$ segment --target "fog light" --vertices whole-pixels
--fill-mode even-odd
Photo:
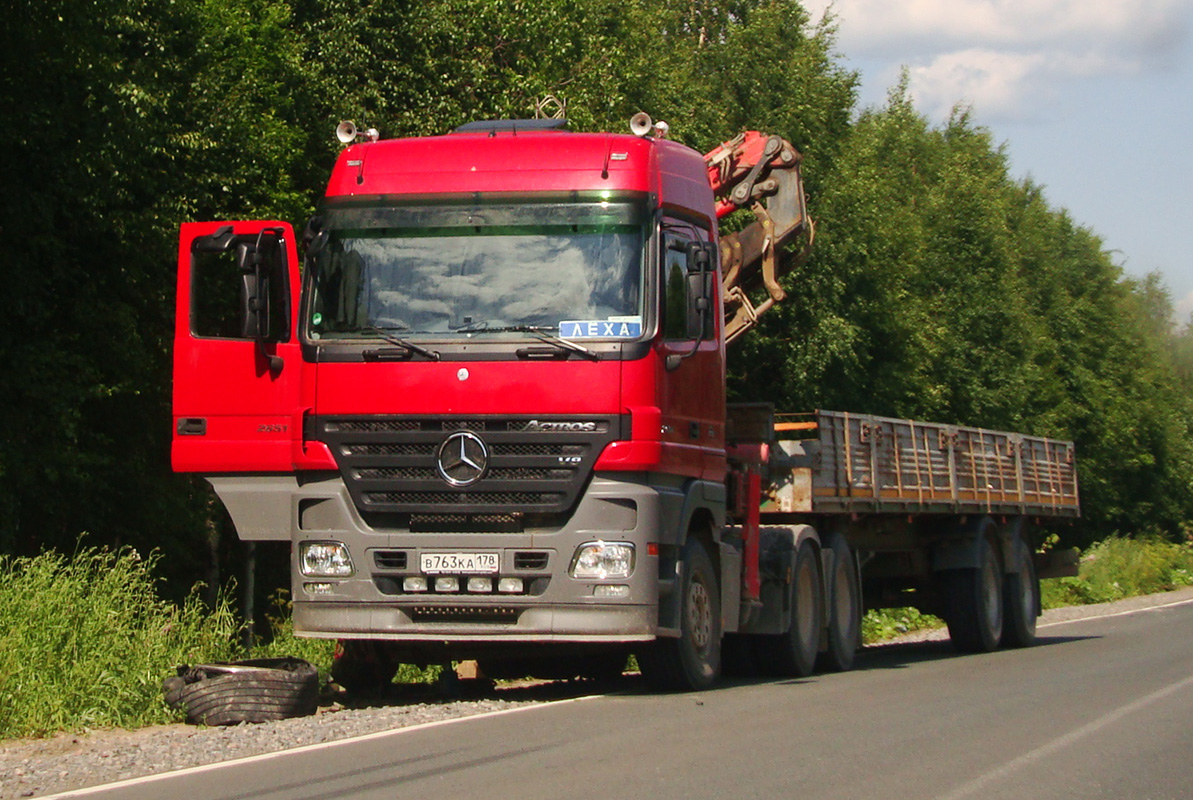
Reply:
[[[598,585],[594,587],[594,596],[600,598],[624,598],[630,596],[630,587],[627,585]]]
[[[631,575],[634,565],[634,546],[629,543],[613,543],[597,541],[584,544],[577,549],[570,570],[572,577],[580,579],[624,579]]]
[[[491,593],[493,587],[491,579],[486,577],[469,577],[467,583],[467,591],[471,593]]]
[[[333,584],[324,582],[307,582],[302,585],[306,593],[312,595],[324,595],[332,593]]]
[[[435,579],[434,586],[436,592],[458,592],[460,588],[459,579],[453,576],[440,576]]]
[[[428,589],[428,583],[426,578],[421,576],[404,577],[403,584],[403,590],[409,593],[426,592]]]
[[[497,590],[501,593],[514,593],[521,594],[524,590],[524,586],[523,579],[519,578],[507,578],[499,579]]]
[[[353,575],[355,571],[347,547],[339,542],[304,542],[300,545],[299,558],[300,570],[303,575],[317,577],[347,577]]]

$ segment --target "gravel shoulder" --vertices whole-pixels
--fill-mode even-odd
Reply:
[[[605,691],[620,691],[637,687],[637,682],[629,680],[608,687],[585,683],[528,684],[478,692],[473,696],[449,697],[435,687],[398,687],[394,693],[369,706],[347,707],[329,702],[314,716],[255,725],[207,728],[177,724],[133,730],[100,730],[79,734],[61,734],[47,739],[0,741],[0,800],[43,796],[127,779],[444,720],[453,719]],[[1133,612],[1193,600],[1193,587],[1181,590],[1092,606],[1071,607],[1046,611],[1038,623],[1042,626],[1077,619]],[[913,633],[874,647],[947,639],[947,631],[938,630]]]

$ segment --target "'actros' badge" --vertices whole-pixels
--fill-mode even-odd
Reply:
[[[489,465],[489,451],[483,440],[471,432],[461,431],[451,435],[440,446],[437,456],[437,463],[440,476],[449,484],[456,487],[464,487],[475,483],[483,477]]]

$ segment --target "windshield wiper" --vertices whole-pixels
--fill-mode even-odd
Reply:
[[[590,358],[595,361],[601,360],[600,354],[582,345],[549,332],[554,329],[537,326],[527,325],[514,325],[497,328],[489,328],[488,331],[498,331],[521,332],[529,333],[542,341],[562,347]]]
[[[370,325],[362,328],[362,331],[376,334],[389,343],[405,350],[416,353],[434,361],[439,361],[441,357],[439,352],[430,350],[393,334],[391,330],[405,330],[405,326],[385,328]]]

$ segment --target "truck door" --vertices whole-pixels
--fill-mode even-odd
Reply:
[[[291,226],[277,221],[183,223],[179,248],[174,361],[172,464],[175,470],[211,473],[293,471],[293,439],[302,435],[295,424],[302,365],[296,331],[299,278],[297,251]]]
[[[713,302],[701,315],[694,306],[693,281],[704,281],[715,293],[715,274],[704,275],[694,272],[689,254],[690,244],[707,240],[703,231],[682,223],[668,220],[662,235],[662,338],[660,349],[663,356],[664,372],[659,379],[665,460],[670,471],[719,481],[723,476],[724,417],[725,409],[723,350],[718,339],[719,307]]]

